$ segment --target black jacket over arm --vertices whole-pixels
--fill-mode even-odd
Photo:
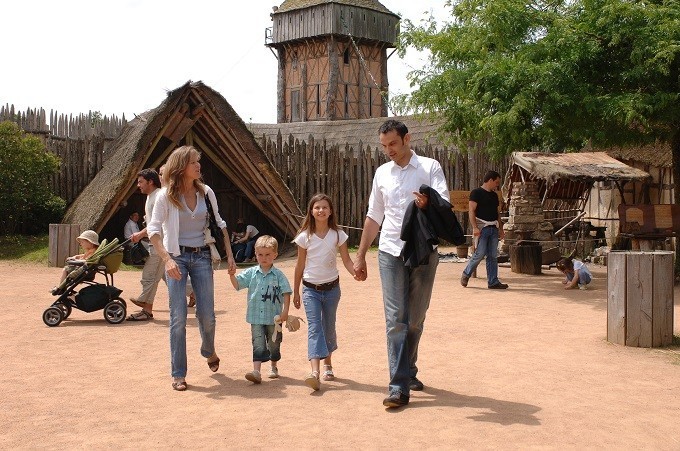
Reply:
[[[464,244],[465,240],[464,232],[452,210],[452,205],[442,197],[437,191],[426,185],[421,185],[419,192],[428,196],[428,204],[424,210],[417,207],[414,200],[407,208],[402,225],[400,238],[406,242],[401,255],[407,267],[416,267],[422,264],[427,264],[432,250],[432,246],[438,244],[440,238],[456,245]]]

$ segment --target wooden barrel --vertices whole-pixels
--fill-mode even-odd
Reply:
[[[646,252],[642,251],[611,251],[608,256],[607,275],[608,294],[607,313],[607,341],[627,346],[646,347],[658,347],[672,344],[674,319],[673,266],[673,252],[667,251]]]
[[[511,271],[516,273],[536,275],[541,274],[542,256],[542,246],[536,242],[530,241],[523,241],[515,245],[510,245],[509,250],[510,255]]]

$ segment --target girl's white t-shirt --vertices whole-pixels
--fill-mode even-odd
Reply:
[[[294,239],[294,243],[307,250],[307,258],[303,274],[303,279],[308,282],[316,284],[320,284],[333,281],[339,276],[336,262],[338,247],[347,241],[348,235],[343,231],[329,230],[324,239],[322,239],[315,234],[309,235],[307,231],[303,231]]]

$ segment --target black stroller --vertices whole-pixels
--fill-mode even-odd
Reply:
[[[57,287],[53,289],[52,294],[59,297],[43,312],[43,322],[50,327],[58,326],[62,321],[70,316],[73,308],[89,313],[103,309],[103,315],[106,321],[112,324],[118,324],[124,321],[126,317],[126,301],[119,297],[122,291],[113,285],[113,275],[119,268],[123,259],[123,246],[127,241],[119,244],[116,238],[110,244],[103,240],[95,254],[86,261],[70,261],[69,264],[80,266],[68,274],[67,278]],[[94,281],[96,274],[102,274],[105,278],[105,284]]]

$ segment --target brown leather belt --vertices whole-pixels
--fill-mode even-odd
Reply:
[[[302,280],[302,284],[307,287],[310,288],[314,289],[318,291],[328,291],[332,289],[338,285],[339,283],[339,278],[337,278],[333,281],[332,281],[320,284],[315,284]]]
[[[209,246],[196,247],[182,246],[180,244],[180,252],[184,252],[195,253],[201,252],[209,250]]]

